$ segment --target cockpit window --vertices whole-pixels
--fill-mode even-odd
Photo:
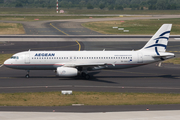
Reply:
[[[9,59],[19,59],[19,57],[17,56],[13,56]]]

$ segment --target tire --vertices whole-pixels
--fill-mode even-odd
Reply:
[[[29,78],[30,77],[29,74],[26,74],[25,78]]]
[[[82,77],[86,77],[87,74],[84,72],[82,72],[81,75]]]
[[[90,75],[88,74],[86,74],[85,79],[88,80],[90,79]]]

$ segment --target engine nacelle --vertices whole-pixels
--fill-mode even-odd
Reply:
[[[73,77],[78,75],[78,70],[76,68],[66,67],[58,67],[57,70],[57,75],[63,77]]]

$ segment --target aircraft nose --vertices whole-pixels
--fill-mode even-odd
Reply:
[[[10,64],[9,59],[7,59],[4,63],[5,66],[9,64]]]

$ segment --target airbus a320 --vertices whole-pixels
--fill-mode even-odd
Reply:
[[[166,48],[167,46],[172,24],[163,24],[150,40],[147,43],[142,49],[135,51],[30,51],[20,52],[15,54],[10,58],[4,62],[4,65],[9,68],[25,70],[28,72],[25,76],[25,77],[29,78],[29,71],[32,70],[52,70],[56,71],[56,74],[61,77],[71,77],[76,76],[80,74],[86,79],[90,78],[88,71],[104,69],[121,69],[141,66],[156,62],[161,61],[175,57],[176,56],[172,53],[166,52]]]

